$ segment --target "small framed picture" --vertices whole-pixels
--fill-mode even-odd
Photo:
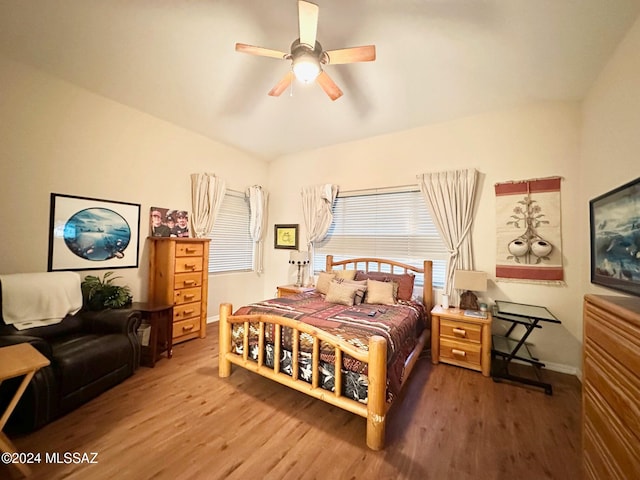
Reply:
[[[274,248],[279,249],[287,249],[298,250],[298,224],[276,224],[274,232]]]

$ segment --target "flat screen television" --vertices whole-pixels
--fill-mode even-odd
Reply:
[[[590,201],[591,279],[592,283],[613,289],[633,295],[640,296],[640,177]]]

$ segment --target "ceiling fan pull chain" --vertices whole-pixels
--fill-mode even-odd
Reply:
[[[289,86],[289,92],[290,90],[289,96],[292,97],[293,97],[293,87],[295,82],[292,81]],[[293,73],[293,70],[292,71]]]

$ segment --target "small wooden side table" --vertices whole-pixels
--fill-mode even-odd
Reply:
[[[165,351],[169,360],[172,356],[173,318],[173,306],[148,302],[133,302],[130,309],[140,311],[144,322],[149,324],[151,329],[149,342],[149,346],[142,346],[141,364],[150,367],[154,367],[157,362]]]
[[[18,344],[0,348],[0,383],[5,380],[24,375],[24,377],[12,399],[9,403],[4,412],[0,418],[0,452],[17,453],[16,448],[9,439],[2,431],[10,416],[37,370],[50,364],[49,360],[41,354],[38,350],[28,343]],[[26,464],[20,463],[11,463],[25,476],[30,475],[30,469]]]
[[[451,308],[445,309],[440,306],[432,308],[431,349],[432,363],[437,364],[441,362],[479,371],[485,376],[490,376],[491,370],[491,333],[492,315],[488,311],[483,319],[464,315],[465,311],[457,308]]]
[[[310,292],[315,290],[315,287],[310,287],[290,285],[286,285],[282,286],[277,286],[277,297],[285,297],[295,295],[301,293],[305,293]]]

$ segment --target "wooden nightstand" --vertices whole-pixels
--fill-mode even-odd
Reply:
[[[307,287],[303,286],[299,287],[294,285],[286,285],[282,286],[277,286],[277,297],[285,297],[295,295],[301,293],[305,293],[314,291],[316,287]]]
[[[440,306],[436,306],[431,311],[432,319],[431,338],[432,344],[431,353],[433,365],[442,362],[479,371],[485,376],[490,376],[491,364],[491,332],[492,314],[487,312],[487,318],[477,318],[464,315],[464,311],[456,308],[445,309]]]

